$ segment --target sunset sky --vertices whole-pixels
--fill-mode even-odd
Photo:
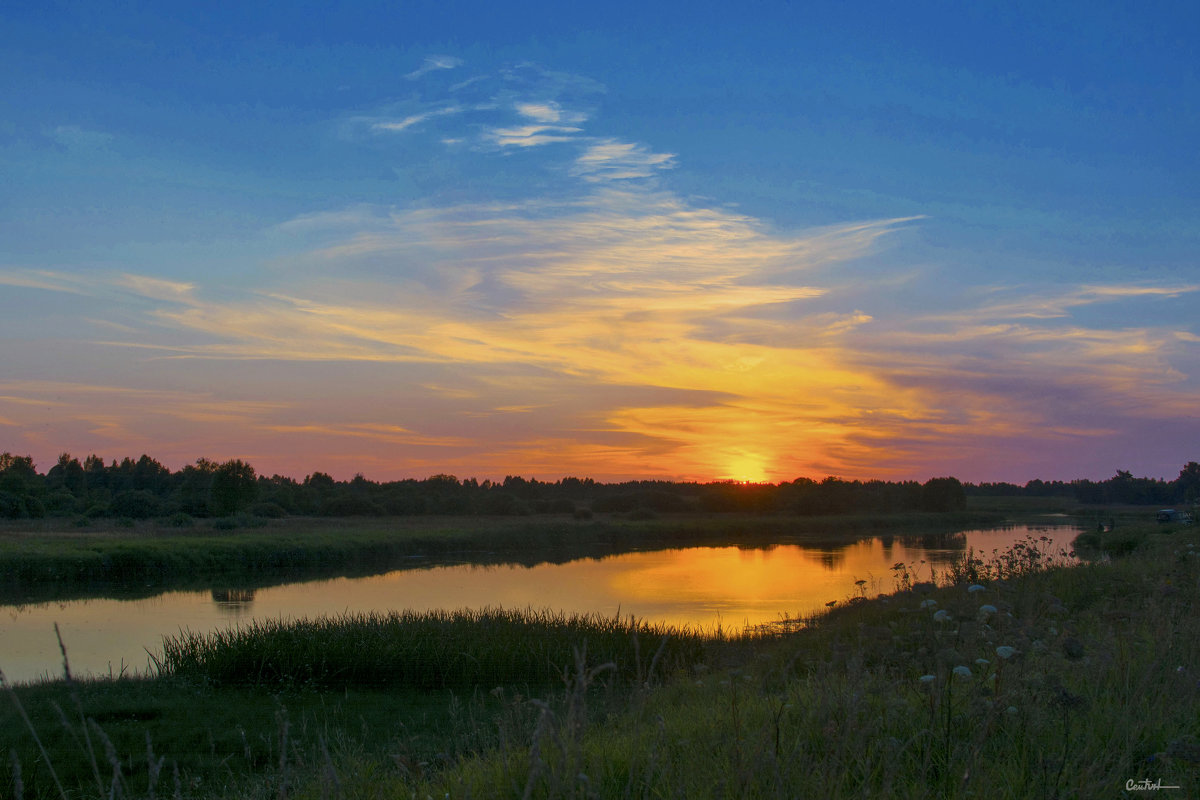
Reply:
[[[1108,478],[1120,469],[1167,479],[1200,455],[1200,5],[1192,2],[802,3],[255,3],[17,2],[0,9],[0,450],[31,455],[44,472],[62,451],[111,459],[148,453],[175,469],[200,458],[249,460],[260,473],[389,479],[427,475],[772,480],[814,477],[993,480]]]

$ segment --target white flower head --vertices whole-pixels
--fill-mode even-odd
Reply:
[[[934,621],[941,623],[946,622],[951,620],[951,616],[949,612],[943,609],[936,612],[933,617]]]
[[[972,677],[972,673],[969,667],[962,665],[954,667],[953,672],[956,676],[966,678]]]
[[[927,674],[920,676],[919,681],[924,684],[929,684],[936,680],[936,676],[932,674]]]
[[[936,600],[930,598],[922,601],[919,608],[936,608],[938,604]]]
[[[970,593],[974,593],[984,591],[987,589],[983,585],[977,584],[973,584],[968,587],[967,591]]]
[[[1014,647],[1003,645],[996,648],[996,654],[1001,658],[1006,660],[1011,658],[1018,652]]]
[[[985,604],[980,607],[978,612],[981,617],[985,617],[997,613],[997,608],[990,604]]]

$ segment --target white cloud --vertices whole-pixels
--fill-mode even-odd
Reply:
[[[587,114],[581,111],[573,111],[565,110],[558,102],[552,101],[515,102],[514,107],[520,115],[538,122],[545,123],[579,124],[587,120]]]
[[[590,145],[583,154],[576,159],[571,173],[590,181],[600,181],[651,177],[658,170],[673,167],[674,154],[655,153],[643,145],[610,139],[601,139]]]
[[[187,282],[174,281],[150,276],[130,274],[126,273],[119,276],[113,281],[114,284],[128,289],[136,294],[147,298],[179,303],[191,303],[195,284]]]
[[[573,134],[579,133],[581,129],[577,127],[550,125],[523,125],[513,127],[493,128],[486,131],[484,135],[485,139],[500,147],[532,147],[546,144],[571,141],[575,138]]]
[[[94,290],[94,283],[77,274],[47,270],[9,269],[0,271],[0,285],[82,295],[92,294]]]
[[[399,119],[383,119],[375,121],[370,124],[370,130],[377,132],[387,132],[394,133],[404,131],[430,119],[461,113],[462,109],[456,105],[418,113]]]
[[[408,80],[415,80],[432,71],[445,70],[456,68],[464,63],[461,59],[453,56],[443,55],[433,55],[425,58],[421,67],[405,75]]]

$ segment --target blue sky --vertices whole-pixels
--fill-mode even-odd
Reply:
[[[1198,346],[1198,10],[1194,4],[744,4],[606,4],[602,7],[476,3],[310,4],[278,8],[97,2],[15,4],[0,17],[0,309],[0,449],[29,454],[45,469],[61,451],[117,457],[147,452],[176,467],[200,457],[249,459],[263,472],[391,478],[432,474],[771,479],[826,476],[990,480],[1111,476],[1118,468],[1168,479],[1197,454]]]

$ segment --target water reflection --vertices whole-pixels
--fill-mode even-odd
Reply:
[[[248,610],[256,597],[256,589],[243,589],[231,588],[219,589],[215,588],[211,590],[211,598],[218,609],[227,613],[241,614]]]
[[[61,661],[53,631],[56,621],[64,635],[74,672],[105,675],[123,669],[146,670],[147,652],[159,648],[163,635],[234,627],[254,619],[310,617],[376,611],[472,607],[539,608],[627,616],[709,629],[719,626],[728,631],[822,611],[829,602],[895,590],[894,564],[906,564],[913,580],[926,580],[969,548],[986,557],[1029,536],[1048,536],[1047,549],[1068,548],[1077,528],[1017,528],[934,536],[883,536],[845,544],[700,547],[635,552],[526,567],[521,565],[433,564],[366,577],[339,578],[259,588],[221,587],[197,591],[176,591],[138,599],[99,599],[6,606],[0,620],[0,667],[11,680],[32,680],[57,669]]]

